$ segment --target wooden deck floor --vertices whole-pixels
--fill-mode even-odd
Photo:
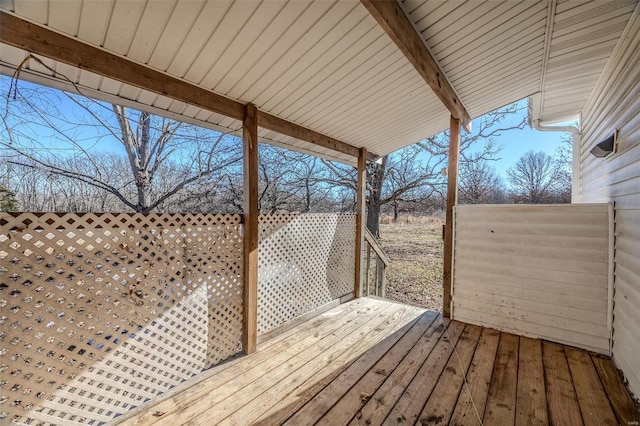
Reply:
[[[439,314],[403,305],[366,298],[339,306],[259,346],[258,352],[223,365],[210,372],[207,378],[181,391],[175,390],[169,398],[122,422],[129,425],[206,425],[287,424],[291,425],[386,424],[443,424],[484,425],[635,425],[640,416],[610,359],[581,350],[443,319]]]

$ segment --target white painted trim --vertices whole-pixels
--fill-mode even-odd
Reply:
[[[573,132],[572,149],[572,182],[571,199],[571,203],[581,203],[580,192],[580,187],[581,179],[580,181],[581,159],[581,146],[582,140],[581,135],[579,131]]]
[[[609,236],[609,240],[608,279],[607,320],[607,329],[609,337],[609,355],[612,356],[613,344],[613,300],[614,294],[615,248],[615,204],[610,201],[608,208],[609,218],[608,216]]]
[[[452,211],[452,239],[451,262],[451,268],[450,285],[451,289],[450,296],[450,317],[452,320],[455,319],[454,314],[454,293],[455,271],[455,258],[456,236],[456,215],[457,205],[454,205]]]
[[[534,117],[535,121],[539,119],[543,116],[542,112],[544,103],[544,92],[547,70],[547,66],[549,58],[556,14],[557,0],[548,0],[547,13],[547,20],[545,34],[544,49],[539,90],[539,96],[540,102],[538,115]]]

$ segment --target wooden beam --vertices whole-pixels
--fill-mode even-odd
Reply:
[[[92,72],[200,107],[239,120],[243,120],[244,108],[242,103],[227,98],[132,61],[128,59],[102,50],[35,24],[23,20],[6,12],[0,12],[0,41],[7,44]]]
[[[362,276],[363,250],[366,219],[366,163],[367,153],[365,149],[361,148],[358,155],[357,176],[356,199],[356,235],[355,258],[355,274],[354,297],[362,297],[362,285],[361,287]]]
[[[6,12],[0,11],[0,42],[85,70],[202,108],[239,120],[244,118],[244,104],[217,94],[198,86],[101,49],[35,24],[26,21]],[[358,156],[358,148],[354,146],[269,114],[259,111],[257,120],[260,127],[289,136],[326,148],[356,157]],[[372,161],[376,157],[370,154],[368,158]]]
[[[450,317],[452,278],[453,243],[453,208],[457,202],[458,188],[458,164],[460,137],[460,121],[452,115],[450,121],[450,136],[448,166],[447,177],[448,177],[447,190],[446,219],[444,241],[444,259],[443,282],[443,316]]]
[[[472,118],[445,77],[442,71],[396,0],[361,0],[361,2],[407,58],[454,117],[458,118],[466,130],[470,133]]]
[[[345,143],[341,141],[312,130],[303,127],[262,111],[258,111],[258,126],[262,128],[266,129],[304,141],[310,142],[316,145],[353,156],[358,158],[359,152],[359,148]],[[367,152],[367,160],[374,161],[378,156]]]
[[[257,309],[258,287],[258,217],[259,213],[258,204],[258,153],[257,130],[257,110],[254,105],[248,104],[245,109],[245,114],[243,122],[244,195],[244,242],[243,246],[244,296],[243,312],[244,316],[243,339],[243,347],[246,353],[251,353],[256,350],[257,342]]]

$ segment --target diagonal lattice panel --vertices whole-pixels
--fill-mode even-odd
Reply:
[[[11,420],[21,423],[96,424],[107,421],[239,351],[242,331],[242,233],[239,215],[45,214],[4,214],[0,215],[0,329],[0,422]]]
[[[259,221],[258,316],[258,333],[265,333],[301,315],[349,293],[354,291],[355,263],[355,214],[282,214],[280,215],[261,215]]]

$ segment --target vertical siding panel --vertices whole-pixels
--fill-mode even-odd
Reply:
[[[609,353],[608,307],[609,299],[607,295],[609,271],[609,204],[574,204],[570,205],[500,206],[456,206],[453,300],[453,318],[506,331],[568,344],[604,353]]]
[[[626,30],[626,37],[622,38],[595,89],[588,100],[583,113],[583,127],[581,177],[581,200],[586,201],[613,201],[615,205],[615,253],[614,260],[613,357],[618,367],[622,369],[632,392],[640,394],[640,313],[640,223],[640,6],[637,6]],[[618,129],[618,151],[603,160],[589,155],[590,148]]]

